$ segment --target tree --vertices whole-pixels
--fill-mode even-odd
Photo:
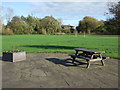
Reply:
[[[89,33],[89,34],[97,28],[103,25],[104,25],[104,23],[100,21],[99,21],[96,19],[92,17],[87,16],[82,19],[84,20],[80,20],[79,23],[79,25],[75,28],[79,31],[85,32]]]
[[[59,20],[58,20],[51,16],[48,16],[44,17],[41,21],[41,30],[46,30],[44,31],[48,34],[53,34],[57,32],[60,32],[61,28],[61,26]]]
[[[22,21],[27,22],[27,18],[23,16],[21,16],[21,20],[24,20]]]
[[[6,28],[4,25],[2,28],[2,34],[5,35],[13,35],[14,34],[12,30],[10,28]]]
[[[109,12],[109,13],[114,15],[113,19],[117,20],[120,19],[120,1],[117,3],[110,3]]]
[[[108,32],[106,28],[107,28],[105,25],[103,26],[101,26],[95,29],[94,32],[98,34],[108,34]]]
[[[12,17],[14,12],[12,8],[7,8],[7,12],[9,13],[6,13],[6,20],[9,21],[10,21]]]
[[[33,27],[34,30],[36,26],[36,18],[32,17],[33,16],[28,15],[26,22],[28,25]]]
[[[34,34],[45,34],[41,32],[43,31],[44,33],[41,23],[41,18],[36,18],[34,23],[35,25],[34,30]],[[45,30],[45,32],[46,32],[46,31]]]
[[[7,25],[6,26],[7,29],[3,30],[6,32],[10,32],[12,30],[13,33],[16,34],[54,34],[61,31],[61,19],[55,19],[55,18],[51,16],[47,16],[43,18],[38,18],[28,15],[28,17],[20,16],[22,17],[15,16],[11,19],[13,20],[8,21]],[[8,31],[5,31],[6,30]]]
[[[29,34],[33,33],[33,31],[32,27],[27,24],[27,23],[22,20],[20,20],[22,19],[16,16],[15,15],[9,23],[8,21],[7,28],[10,28],[13,32],[15,34]]]
[[[11,20],[14,14],[14,12],[12,8],[6,6],[2,6],[1,4],[0,9],[3,13],[1,15],[2,19],[8,22],[9,21]]]
[[[105,24],[107,27],[108,32],[111,34],[120,34],[118,31],[119,29],[120,31],[120,1],[116,3],[112,3],[114,2],[108,4],[109,9],[108,7],[109,11],[110,12],[106,14],[113,15],[113,17],[112,18],[108,18],[107,22]]]

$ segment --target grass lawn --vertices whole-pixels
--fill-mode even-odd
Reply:
[[[3,36],[2,37],[2,51],[7,51],[12,50],[12,47],[18,46],[19,48],[17,49],[22,50],[24,50],[28,52],[28,53],[37,52],[58,52],[71,53],[75,53],[74,48],[84,48],[96,50],[105,51],[107,52],[104,55],[114,58],[120,58],[120,56],[118,56],[118,35],[86,35],[85,37],[82,35],[5,35]]]

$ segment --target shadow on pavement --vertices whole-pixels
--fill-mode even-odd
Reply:
[[[72,63],[72,59],[68,58],[69,59],[65,59],[61,60],[63,59],[53,58],[46,58],[46,60],[50,61],[56,64],[60,64],[65,66],[69,66],[67,67],[71,66],[75,66],[87,64],[85,62],[81,62],[76,60],[74,61],[76,62]]]
[[[2,61],[2,56],[0,56],[0,61]]]

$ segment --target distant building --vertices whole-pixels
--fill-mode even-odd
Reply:
[[[68,25],[67,25],[61,25],[62,29],[65,33],[74,33],[74,29],[75,31],[74,26]]]
[[[74,30],[74,26],[68,25],[61,25],[62,29],[65,30]]]

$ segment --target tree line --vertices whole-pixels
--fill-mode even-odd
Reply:
[[[22,34],[48,34],[65,33],[70,33],[68,34],[74,33],[72,34],[79,33],[77,34],[81,33],[85,33],[92,34],[90,33],[101,34],[115,34],[113,35],[119,34],[118,30],[120,30],[120,2],[116,3],[114,3],[110,4],[109,11],[108,15],[113,15],[113,17],[112,18],[108,18],[108,20],[104,21],[100,21],[94,18],[95,17],[86,16],[82,19],[84,20],[80,20],[78,26],[74,28],[74,31],[73,28],[71,32],[71,30],[63,30],[61,26],[62,26],[61,19],[57,19],[52,16],[45,16],[44,18],[40,18],[34,17],[30,15],[26,16],[28,17],[20,16],[21,17],[16,16],[12,17],[12,20],[9,20],[5,26],[3,23],[2,28],[2,34],[5,35]]]
[[[51,34],[55,33],[60,32],[61,28],[60,25],[60,21],[59,19],[55,19],[55,18],[51,16],[47,16],[43,18],[37,18],[30,15],[27,16],[29,17],[20,16],[22,17],[14,16],[11,21],[8,21],[7,25],[3,25],[3,34]]]

